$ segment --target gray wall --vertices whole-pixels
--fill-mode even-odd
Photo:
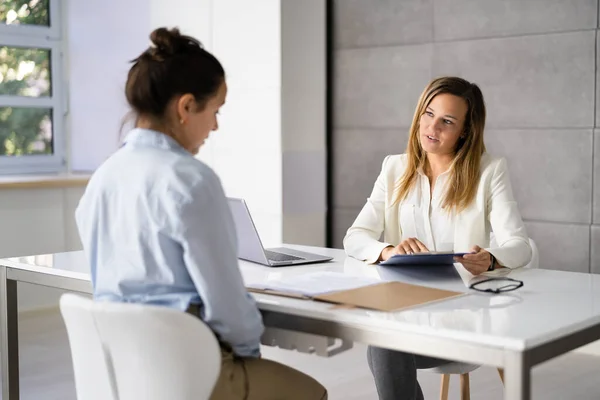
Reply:
[[[340,247],[343,236],[369,195],[385,155],[404,152],[408,130],[419,95],[431,78],[443,75],[458,75],[479,84],[485,96],[488,112],[485,140],[489,152],[508,158],[513,187],[530,236],[538,243],[542,268],[600,273],[600,126],[598,74],[596,70],[598,51],[598,0],[334,0],[334,71],[333,196],[334,246]]]

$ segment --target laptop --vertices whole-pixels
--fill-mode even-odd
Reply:
[[[324,262],[332,260],[332,257],[325,256],[286,248],[275,248],[265,249],[258,234],[246,203],[243,199],[228,198],[229,205],[234,221],[236,227],[238,242],[238,258],[264,265],[275,267]]]

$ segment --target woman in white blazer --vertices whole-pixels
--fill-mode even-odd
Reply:
[[[523,222],[512,192],[505,159],[493,157],[486,153],[483,139],[486,111],[482,93],[477,85],[456,77],[442,77],[432,81],[424,90],[415,111],[405,154],[386,156],[370,197],[344,238],[344,247],[348,255],[372,263],[388,259],[391,255],[431,251],[451,251],[472,253],[454,259],[475,275],[500,267],[515,268],[524,266],[530,261],[532,252]],[[442,364],[446,361],[383,349],[368,347],[369,365],[374,376],[380,399],[424,399],[416,377],[416,370]],[[490,235],[493,231],[497,246],[490,248]]]

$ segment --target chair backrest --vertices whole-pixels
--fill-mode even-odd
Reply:
[[[524,267],[527,268],[532,268],[536,269],[539,268],[539,251],[536,244],[533,239],[529,239],[531,248],[532,248],[532,257],[530,262]]]
[[[67,329],[71,349],[78,400],[154,400],[171,398],[185,400],[209,399],[220,371],[221,357],[219,346],[214,334],[201,320],[183,312],[167,308],[133,304],[98,302],[73,294],[66,294],[61,297],[60,307]]]

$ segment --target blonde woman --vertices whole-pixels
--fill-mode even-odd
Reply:
[[[348,255],[371,263],[386,260],[393,255],[432,251],[451,251],[473,253],[454,259],[475,275],[500,267],[515,268],[523,266],[530,261],[532,252],[523,222],[512,192],[505,159],[494,157],[486,153],[483,139],[486,114],[484,99],[478,86],[463,79],[455,77],[442,77],[434,80],[426,87],[419,100],[412,123],[406,154],[386,156],[370,197],[344,238],[344,247]],[[446,361],[371,347],[367,350],[369,365],[374,376],[380,399],[424,399],[416,377],[416,370],[442,364]],[[490,248],[490,234],[493,232],[498,245]]]

